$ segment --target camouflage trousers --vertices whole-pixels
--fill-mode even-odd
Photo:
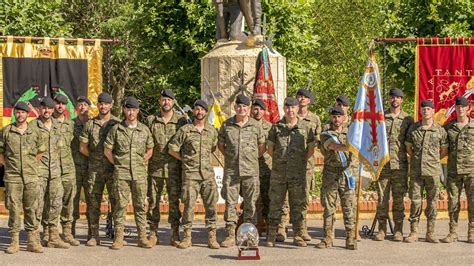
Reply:
[[[260,175],[259,179],[260,185],[260,191],[256,204],[256,209],[257,221],[259,221],[264,220],[268,218],[270,199],[269,196],[270,180],[271,172],[262,174],[262,171],[260,171]]]
[[[256,224],[256,203],[259,193],[259,180],[257,177],[249,176],[230,176],[224,174],[223,181],[223,187],[221,193],[222,198],[225,200],[225,208],[224,219],[227,225],[236,225],[238,221],[238,217],[236,208],[240,194],[241,194],[245,203],[243,208],[243,222],[246,222]]]
[[[402,222],[405,216],[404,211],[405,211],[404,204],[404,196],[407,191],[408,181],[408,175],[407,170],[396,170],[384,169],[376,183],[377,183],[378,204],[377,205],[377,217],[380,222],[385,221],[389,218],[389,206],[390,194],[392,194],[393,201],[392,202],[392,206],[393,218],[395,222]]]
[[[134,180],[120,180],[115,175],[114,180],[114,188],[113,193],[116,199],[115,209],[113,214],[115,226],[124,226],[130,195],[131,194],[133,208],[134,212],[134,216],[136,225],[139,230],[146,230],[146,209],[147,183],[145,177]]]
[[[95,171],[90,171],[86,183],[86,191],[85,191],[87,206],[87,216],[89,220],[89,225],[99,225],[101,211],[100,210],[104,192],[104,188],[107,188],[108,196],[111,205],[112,213],[115,211],[116,200],[113,194],[113,168],[104,166],[101,166],[101,168],[97,167],[91,167],[88,169],[98,169]]]
[[[218,196],[217,185],[215,179],[203,180],[195,180],[185,179],[183,183],[182,192],[182,200],[184,204],[183,221],[182,219],[183,228],[192,228],[194,216],[194,210],[197,199],[200,193],[204,205],[205,211],[205,222],[206,228],[216,228],[217,216],[217,203],[219,195]]]
[[[456,224],[458,223],[459,213],[461,209],[460,197],[462,189],[464,188],[466,194],[468,206],[468,218],[469,224],[474,224],[474,173],[467,174],[453,175],[449,174],[447,180],[446,184],[448,195],[448,207],[450,222]]]
[[[21,228],[21,214],[24,213],[24,227],[26,231],[33,231],[38,229],[38,223],[36,219],[36,212],[38,205],[38,196],[39,188],[37,183],[33,182],[25,184],[26,183],[15,183],[5,182],[5,193],[6,191],[5,204],[6,207],[9,211],[8,225],[10,234],[20,232]]]
[[[76,190],[74,195],[73,204],[73,221],[79,220],[80,216],[80,208],[79,210],[81,193],[82,189],[84,191],[84,195],[86,195],[88,174],[87,167],[80,166],[76,165],[76,172],[75,176],[76,186]],[[87,198],[86,196],[86,204],[89,205],[87,201],[88,196]],[[88,216],[86,211],[86,217]]]
[[[437,213],[437,202],[439,194],[438,183],[440,177],[415,175],[411,177],[410,183],[409,196],[411,201],[410,216],[409,221],[418,223],[422,212],[422,196],[424,189],[426,192],[426,205],[425,214],[429,223],[434,223],[436,219]]]
[[[49,226],[50,227],[54,227],[58,226],[60,216],[62,208],[63,187],[60,175],[52,176],[49,173],[41,175],[39,182],[39,191],[37,203],[38,203],[37,213],[36,214],[38,223],[41,223],[43,227]]]
[[[355,224],[355,210],[356,205],[355,190],[349,188],[347,184],[347,180],[342,171],[342,169],[329,169],[325,167],[322,174],[321,199],[322,205],[324,209],[323,218],[325,225],[332,224],[335,218],[337,198],[339,195],[343,215],[344,225],[346,229],[352,229]]]
[[[179,208],[181,193],[181,189],[182,183],[181,178],[178,173],[172,175],[170,174],[169,178],[149,177],[148,180],[148,200],[149,206],[147,214],[147,220],[149,224],[153,224],[158,225],[160,221],[160,202],[161,196],[165,187],[168,195],[169,212],[168,215],[168,222],[173,225],[179,225],[182,214]]]
[[[62,206],[61,214],[60,219],[61,224],[65,225],[73,223],[74,201],[74,197],[76,193],[76,187],[75,172],[70,173],[61,175],[63,189]]]

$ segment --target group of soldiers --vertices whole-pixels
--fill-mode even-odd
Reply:
[[[306,218],[310,191],[314,188],[314,153],[317,148],[324,157],[321,192],[321,199],[324,209],[324,237],[316,248],[332,248],[337,198],[341,203],[348,249],[356,249],[355,209],[356,205],[354,167],[356,161],[346,146],[347,132],[351,119],[348,111],[350,104],[347,96],[339,95],[326,123],[308,109],[314,101],[314,95],[306,89],[299,89],[294,97],[286,97],[283,108],[284,117],[274,125],[263,119],[267,107],[262,100],[237,95],[234,105],[235,115],[225,121],[219,130],[207,123],[208,104],[200,99],[193,104],[193,121],[174,110],[175,96],[171,90],[163,90],[160,96],[158,112],[147,117],[144,124],[138,121],[140,107],[136,97],[127,97],[123,102],[123,121],[110,114],[114,99],[105,92],[97,97],[99,115],[90,118],[91,101],[84,96],[77,99],[77,117],[71,121],[66,113],[67,97],[60,94],[41,100],[38,118],[28,123],[29,104],[18,102],[14,107],[15,121],[3,129],[0,138],[0,161],[5,167],[6,205],[9,211],[9,228],[11,243],[6,252],[12,254],[19,251],[20,214],[24,212],[24,227],[27,232],[27,251],[41,253],[43,247],[66,248],[80,244],[75,238],[76,222],[79,218],[79,195],[84,191],[87,207],[88,234],[86,246],[100,245],[99,231],[100,209],[106,187],[113,216],[115,236],[111,249],[119,250],[124,246],[124,223],[130,196],[132,200],[139,247],[151,248],[159,243],[157,232],[160,220],[160,202],[163,190],[167,192],[169,207],[168,221],[171,225],[170,245],[184,249],[192,246],[192,229],[195,203],[200,195],[205,208],[205,225],[208,230],[208,247],[213,249],[236,246],[236,229],[239,219],[237,210],[238,200],[242,197],[242,221],[256,224],[262,221],[266,224],[267,248],[286,239],[285,223],[288,212],[294,233],[293,243],[303,248],[312,237],[308,234]],[[393,199],[394,241],[414,242],[418,240],[418,225],[422,209],[422,193],[426,190],[428,228],[425,241],[438,243],[434,231],[441,164],[440,159],[449,154],[447,184],[449,199],[450,233],[440,241],[448,243],[456,241],[461,192],[464,187],[467,196],[469,222],[468,243],[474,243],[474,144],[474,122],[468,117],[469,101],[461,96],[456,99],[456,118],[443,128],[433,121],[434,106],[432,101],[421,102],[421,121],[416,123],[402,110],[403,94],[400,89],[390,89],[390,108],[385,113],[390,159],[377,182],[379,230],[374,240],[384,240],[386,235],[390,193]],[[226,237],[220,244],[217,240],[216,231],[218,191],[211,162],[217,148],[224,155],[224,174],[221,195],[225,202],[224,214]],[[411,202],[410,219],[411,231],[407,238],[403,239],[404,196],[408,189]],[[179,203],[184,203],[184,213],[180,212]],[[180,239],[180,224],[185,232]],[[59,222],[63,228],[59,235]],[[40,224],[44,230],[40,237]]]

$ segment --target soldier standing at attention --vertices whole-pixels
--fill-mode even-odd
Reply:
[[[334,228],[337,197],[339,196],[341,203],[346,234],[346,248],[353,250],[357,248],[357,244],[354,238],[356,233],[355,224],[355,193],[354,189],[349,182],[353,177],[350,169],[352,157],[345,144],[347,139],[347,127],[343,125],[346,118],[344,111],[340,107],[336,106],[331,109],[331,123],[329,129],[321,133],[321,151],[324,157],[324,166],[322,176],[321,199],[324,210],[323,216],[324,222],[324,239],[315,246],[322,249],[332,247],[334,236]]]
[[[413,124],[413,119],[401,109],[404,95],[400,89],[396,88],[390,90],[390,109],[385,112],[386,131],[389,145],[390,155],[390,160],[383,169],[377,182],[378,203],[377,210],[377,217],[379,225],[378,233],[375,238],[376,241],[383,241],[387,231],[387,220],[389,217],[389,207],[390,193],[392,193],[393,201],[393,205],[392,209],[395,226],[393,240],[398,242],[403,241],[403,221],[405,216],[404,211],[404,196],[408,187],[408,162],[405,145],[405,141],[409,127]]]
[[[351,117],[349,113],[350,103],[350,102],[349,98],[345,95],[341,94],[342,95],[337,96],[335,105],[332,107],[336,106],[342,109],[344,113],[344,121],[343,126],[348,128],[351,122]],[[331,121],[331,119],[328,119],[322,126],[322,131],[326,131],[326,130],[330,129]]]
[[[116,209],[114,213],[115,231],[115,238],[111,249],[118,250],[123,247],[124,231],[125,218],[130,194],[132,199],[135,220],[138,233],[138,247],[147,248],[153,247],[149,242],[146,235],[146,212],[145,208],[147,189],[147,169],[148,160],[152,157],[154,143],[150,132],[148,128],[137,120],[139,111],[139,104],[135,97],[127,97],[124,102],[123,107],[123,111],[125,118],[121,123],[117,124],[110,130],[104,143],[104,153],[109,162],[114,165],[113,180],[113,194],[116,200]]]
[[[433,120],[434,109],[433,101],[428,100],[421,101],[421,112],[422,120],[412,125],[409,130],[406,142],[407,153],[410,157],[411,163],[411,175],[409,196],[411,201],[410,217],[411,231],[405,242],[412,243],[418,241],[418,225],[422,210],[422,194],[424,189],[426,192],[426,205],[425,214],[427,218],[427,225],[426,242],[435,243],[439,242],[435,235],[435,224],[437,213],[437,202],[439,193],[438,186],[441,169],[440,159],[447,155],[448,149],[448,141],[446,131]]]
[[[230,247],[235,246],[235,230],[238,219],[236,211],[239,195],[242,195],[244,201],[243,222],[255,223],[255,204],[259,194],[259,173],[258,158],[264,154],[265,150],[265,136],[261,125],[254,119],[249,117],[250,107],[251,103],[249,98],[243,95],[237,95],[234,108],[236,115],[226,120],[220,129],[218,137],[218,148],[224,154],[225,162],[223,182],[223,186],[221,194],[226,202],[226,207],[224,217],[226,224],[226,239],[221,243],[221,247]]]
[[[217,145],[217,130],[211,125],[207,123],[206,118],[208,110],[208,106],[203,100],[197,100],[194,105],[193,111],[194,119],[192,124],[188,124],[180,128],[169,144],[169,154],[182,162],[183,191],[182,198],[184,205],[183,219],[184,239],[179,243],[178,248],[184,249],[192,246],[192,236],[191,234],[196,200],[200,193],[205,209],[205,219],[208,230],[208,247],[214,249],[220,248],[216,238],[216,230],[217,214],[216,207],[218,196],[217,186],[211,162],[212,154],[215,150]]]
[[[99,115],[89,120],[85,125],[80,137],[80,152],[88,158],[88,172],[86,197],[87,205],[87,216],[89,220],[89,234],[86,246],[92,247],[100,244],[99,233],[100,208],[105,187],[106,186],[113,213],[115,210],[116,200],[112,194],[113,182],[113,165],[104,157],[104,141],[109,131],[115,124],[119,123],[119,119],[112,115],[110,111],[113,104],[113,99],[109,94],[104,92],[98,96],[98,103]]]
[[[58,94],[54,96],[55,108],[53,116],[60,126],[60,136],[62,139],[63,144],[60,150],[60,157],[61,179],[63,188],[62,207],[60,219],[63,231],[63,240],[73,246],[77,246],[81,243],[73,237],[72,233],[73,213],[74,207],[73,202],[76,191],[76,178],[75,167],[71,147],[74,131],[74,122],[65,114],[68,98],[64,95]]]
[[[38,222],[36,220],[36,214],[39,189],[38,184],[39,180],[37,172],[39,161],[46,149],[45,143],[42,135],[38,130],[34,130],[28,125],[27,120],[29,110],[29,106],[24,102],[18,102],[14,107],[14,114],[16,121],[3,129],[0,136],[0,164],[5,165],[6,207],[9,211],[9,219],[8,223],[11,240],[9,247],[4,251],[8,254],[13,254],[19,252],[19,233],[21,229],[21,214],[23,211],[24,217],[24,227],[27,233],[27,251],[42,254],[43,250],[39,242]]]
[[[449,143],[448,164],[448,174],[447,183],[449,216],[450,220],[449,225],[449,234],[444,238],[440,242],[447,243],[457,242],[458,238],[457,230],[459,214],[461,208],[460,203],[460,197],[463,186],[467,197],[468,209],[468,243],[474,244],[474,153],[473,149],[474,137],[474,122],[469,116],[469,102],[467,98],[463,97],[457,97],[455,105],[457,119],[450,122],[445,126],[447,133]]]
[[[179,243],[179,229],[181,214],[179,207],[181,192],[181,177],[180,162],[169,154],[167,145],[178,129],[186,123],[185,118],[173,110],[175,102],[175,95],[169,90],[163,90],[159,99],[160,111],[153,115],[147,117],[146,123],[150,130],[154,141],[154,151],[148,169],[148,197],[149,205],[147,215],[147,220],[150,225],[150,231],[149,240],[153,246],[159,243],[157,231],[160,220],[160,200],[162,192],[165,187],[168,195],[169,210],[168,217],[168,221],[171,225],[171,233],[170,244],[176,247]]]
[[[295,98],[287,97],[284,104],[285,117],[272,127],[269,133],[267,144],[267,150],[273,160],[269,194],[272,195],[270,202],[269,215],[269,223],[266,247],[273,247],[275,242],[277,227],[281,222],[281,214],[287,193],[288,195],[290,210],[290,221],[293,225],[294,237],[294,244],[298,246],[306,247],[307,243],[303,238],[303,224],[304,210],[307,200],[305,192],[307,184],[306,171],[307,160],[313,157],[314,151],[315,140],[313,124],[304,120],[298,116],[298,102]]]

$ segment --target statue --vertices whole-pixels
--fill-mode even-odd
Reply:
[[[245,18],[247,25],[253,36],[261,35],[261,0],[213,0],[213,2],[216,7],[216,40],[225,39],[235,40],[242,35],[242,13]]]
[[[261,29],[261,15],[262,11],[261,4],[261,0],[239,0],[239,2],[240,8],[245,18],[247,25],[251,31],[252,35],[257,36],[255,35],[260,35],[262,34]]]

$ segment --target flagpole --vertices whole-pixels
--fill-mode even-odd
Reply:
[[[358,182],[357,193],[356,218],[355,225],[355,229],[354,240],[356,240],[357,241],[359,237],[359,230],[358,232],[359,222],[360,205],[361,189],[362,185],[361,170],[361,166],[359,166]]]

